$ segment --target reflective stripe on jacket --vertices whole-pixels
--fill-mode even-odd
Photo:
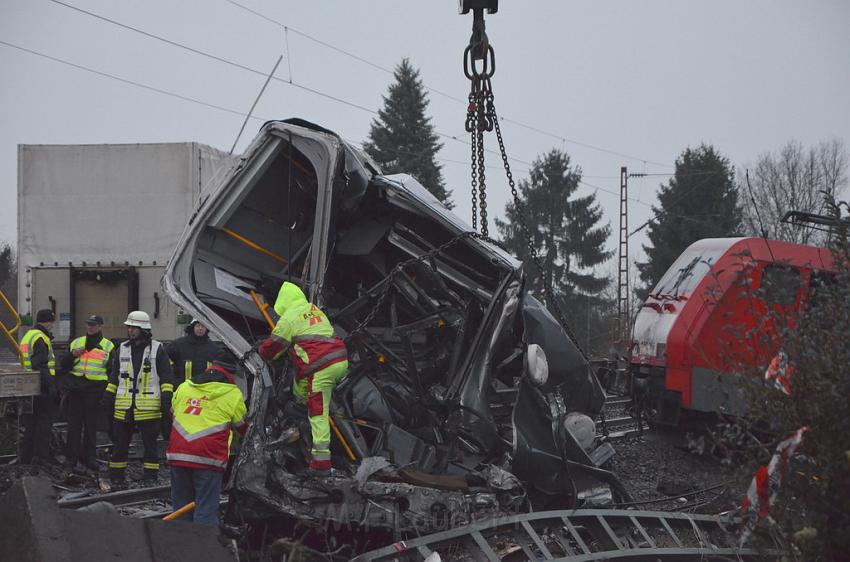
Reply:
[[[294,284],[286,282],[282,285],[275,304],[275,310],[281,316],[272,332],[272,337],[282,341],[285,345],[289,345],[289,356],[296,368],[296,376],[299,380],[334,364],[347,360],[347,352],[344,342],[334,335],[334,330],[325,313],[316,306],[308,302],[303,292]]]
[[[230,444],[232,440],[232,430],[244,425],[246,410],[243,395],[235,384],[220,382],[209,382],[198,384],[191,380],[187,380],[177,388],[172,400],[173,424],[166,454],[170,465],[199,469],[205,469],[223,472],[227,464]]]
[[[125,420],[127,413],[132,407],[135,421],[141,421],[161,418],[161,393],[173,392],[173,385],[169,382],[160,381],[156,360],[161,346],[160,342],[152,339],[144,349],[139,372],[135,372],[132,359],[131,341],[122,342],[119,347],[117,383],[107,385],[106,391],[116,393],[114,419]]]
[[[79,377],[84,377],[89,380],[96,381],[105,381],[108,377],[108,363],[110,354],[114,348],[114,344],[108,339],[103,337],[96,347],[90,350],[85,350],[86,339],[86,335],[72,340],[69,348],[72,353],[78,349],[83,349],[84,353],[79,357],[74,359],[74,364],[69,374]]]
[[[24,368],[27,370],[33,370],[32,361],[32,353],[34,344],[40,340],[44,341],[47,346],[48,352],[48,361],[47,365],[50,375],[55,376],[55,370],[56,366],[52,343],[49,337],[41,330],[33,328],[25,334],[20,343],[20,348],[24,358]]]
[[[184,370],[185,380],[192,380],[193,364],[193,360],[185,360],[184,363]],[[206,361],[203,369],[206,369],[212,366],[212,361]]]
[[[175,386],[202,373],[210,366],[216,357],[220,347],[218,343],[212,341],[208,336],[198,337],[191,334],[176,339],[165,347],[171,362]]]

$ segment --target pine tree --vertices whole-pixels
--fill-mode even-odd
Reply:
[[[436,161],[436,156],[442,146],[431,122],[431,118],[425,115],[429,102],[417,69],[405,57],[396,68],[394,74],[395,82],[390,85],[387,96],[383,98],[384,106],[378,113],[378,117],[372,121],[368,140],[362,147],[382,168],[385,174],[408,172],[450,209],[455,205],[451,200],[451,190],[446,189],[440,166]]]
[[[6,290],[8,285],[13,283],[15,281],[16,271],[16,264],[15,255],[11,245],[7,243],[0,244],[0,289]]]
[[[648,257],[648,262],[638,264],[640,275],[645,284],[644,291],[651,290],[677,257],[693,242],[705,238],[734,236],[740,234],[742,223],[742,210],[739,202],[734,170],[729,161],[711,146],[703,144],[695,149],[687,148],[675,162],[675,175],[662,187],[658,196],[660,207],[653,206],[654,219],[649,224],[648,236],[652,246],[642,246]]]
[[[567,153],[554,149],[542,157],[534,161],[528,179],[519,182],[519,206],[508,202],[505,212],[508,222],[496,219],[496,224],[506,247],[524,262],[528,286],[539,298],[543,296],[542,286],[519,226],[521,220],[528,221],[531,234],[549,284],[556,296],[569,307],[579,301],[586,307],[590,301],[602,302],[602,292],[610,281],[607,277],[594,275],[594,268],[610,258],[614,253],[604,248],[610,233],[610,225],[600,225],[602,212],[594,194],[582,197],[573,197],[581,179],[581,168],[570,165],[570,158]]]

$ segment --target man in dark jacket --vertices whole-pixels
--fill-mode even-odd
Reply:
[[[111,354],[115,345],[102,334],[103,317],[93,314],[86,321],[86,335],[74,339],[70,344],[68,353],[61,362],[61,371],[65,376],[65,387],[67,391],[68,417],[68,439],[66,455],[66,464],[69,470],[76,470],[77,462],[81,460],[85,469],[98,471],[96,460],[96,438],[99,403],[106,387]]]
[[[172,363],[175,388],[185,380],[190,380],[195,376],[205,372],[215,359],[221,346],[210,339],[207,327],[198,320],[194,319],[185,329],[185,335],[175,340],[167,346],[166,350]]]
[[[162,417],[170,415],[170,407],[173,388],[171,367],[163,345],[152,337],[149,315],[143,311],[132,311],[124,323],[127,327],[128,339],[114,350],[103,401],[113,409],[115,444],[109,465],[111,483],[116,487],[124,486],[130,441],[137,427],[141,434],[144,450],[143,459],[145,484],[155,483],[159,468],[159,457],[156,443]]]
[[[55,460],[50,453],[50,446],[52,431],[53,399],[58,393],[55,377],[56,373],[51,331],[55,323],[55,314],[49,309],[38,310],[36,317],[36,325],[25,334],[21,341],[20,346],[23,356],[25,369],[40,372],[41,394],[33,398],[33,410],[31,414],[26,414],[21,418],[23,434],[19,449],[19,463],[24,464],[56,464]]]

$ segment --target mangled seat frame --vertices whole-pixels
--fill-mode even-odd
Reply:
[[[232,497],[238,499],[241,517],[284,515],[302,519],[425,533],[484,517],[523,510],[577,505],[583,489],[600,486],[599,478],[623,493],[613,476],[591,464],[588,443],[579,444],[564,423],[568,414],[598,415],[605,397],[584,356],[540,302],[525,291],[521,263],[497,246],[474,236],[470,229],[409,175],[383,176],[365,156],[331,132],[299,120],[267,123],[236,166],[222,172],[207,188],[171,259],[164,281],[167,292],[179,305],[205,322],[242,361],[250,392],[249,413],[252,423],[232,472]],[[292,368],[264,363],[251,347],[270,330],[264,302],[270,302],[282,282],[290,279],[327,313],[349,349],[350,369],[335,391],[332,409],[334,477],[314,481],[301,475],[308,443],[289,438],[302,415],[291,397]],[[532,374],[526,362],[531,347],[537,360]]]

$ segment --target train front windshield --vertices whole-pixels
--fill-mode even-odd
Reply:
[[[667,271],[650,294],[656,296],[669,296],[676,297],[689,295],[706,275],[710,272],[711,268],[724,253],[729,245],[721,247],[706,247],[702,244],[697,243],[685,250]]]

